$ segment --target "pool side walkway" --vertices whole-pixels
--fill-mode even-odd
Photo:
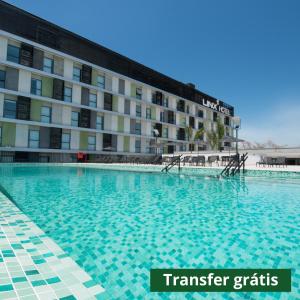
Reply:
[[[0,299],[20,299],[24,300],[45,299],[59,299],[63,300],[86,299],[100,299],[104,289],[93,281],[89,275],[84,271],[50,238],[9,200],[5,195],[0,192]]]

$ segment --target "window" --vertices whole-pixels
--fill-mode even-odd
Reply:
[[[184,100],[179,100],[177,103],[177,110],[183,112],[186,110],[183,108],[185,108],[185,104]]]
[[[71,124],[72,126],[77,127],[79,126],[79,112],[76,112],[72,111]]]
[[[51,108],[46,106],[42,106],[41,109],[41,122],[46,123],[51,123]]]
[[[136,88],[136,98],[138,99],[142,99],[142,89],[140,88]]]
[[[39,130],[29,130],[29,147],[32,148],[38,148],[39,146]]]
[[[151,119],[151,109],[150,108],[146,108],[146,119]]]
[[[2,144],[2,127],[0,127],[0,147]]]
[[[45,57],[44,56],[43,71],[50,73],[53,73],[53,59],[52,59]]]
[[[202,129],[204,126],[202,122],[198,122],[198,129]]]
[[[62,133],[62,149],[70,149],[70,133]]]
[[[67,102],[72,102],[72,88],[70,87],[64,87],[64,101]]]
[[[15,63],[19,63],[20,49],[21,48],[12,45],[8,45],[7,52],[7,60]]]
[[[5,118],[9,118],[14,119],[16,118],[16,101],[12,100],[4,100],[4,108],[3,115]]]
[[[42,94],[42,81],[38,79],[32,79],[31,82],[31,93],[39,96]]]
[[[228,126],[230,125],[230,120],[228,116],[225,116],[224,120],[224,124]]]
[[[186,109],[186,113],[189,113],[190,112],[190,108],[187,104]]]
[[[104,130],[104,116],[97,116],[96,121],[96,129],[103,130]]]
[[[164,138],[168,138],[168,128],[167,127],[163,127],[162,133],[162,137]]]
[[[94,136],[88,136],[88,150],[96,150],[96,137]]]
[[[140,122],[136,122],[135,125],[135,134],[140,135],[141,135],[141,123]]]
[[[105,89],[105,76],[103,75],[98,75],[97,78],[97,86],[103,89]]]
[[[5,88],[5,80],[6,72],[2,70],[0,70],[0,88]]]
[[[163,98],[163,105],[164,107],[168,107],[168,98],[169,97],[165,96]]]
[[[81,77],[81,69],[78,67],[73,67],[73,80],[76,81],[80,81]]]
[[[213,121],[216,122],[218,118],[218,114],[215,112],[213,112]]]
[[[136,108],[136,115],[137,117],[141,117],[141,105],[138,105],[137,103]]]
[[[161,122],[165,122],[164,112],[160,112],[160,120]]]
[[[92,93],[90,93],[89,96],[89,106],[93,107],[97,107],[97,95]]]
[[[138,138],[135,142],[135,152],[137,153],[141,153],[141,140],[138,140]]]

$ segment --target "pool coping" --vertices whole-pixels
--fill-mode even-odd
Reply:
[[[100,299],[105,289],[99,285],[71,258],[28,217],[5,195],[0,190],[0,299],[19,299],[23,300],[46,299],[75,300],[74,299]]]

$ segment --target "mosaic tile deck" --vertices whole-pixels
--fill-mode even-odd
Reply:
[[[99,299],[104,289],[93,281],[90,276],[77,265],[65,252],[23,213],[5,196],[0,191],[0,299],[12,299],[31,300],[38,299],[45,300],[58,299],[63,300],[86,299]]]

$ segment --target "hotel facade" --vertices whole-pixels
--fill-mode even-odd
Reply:
[[[25,161],[49,162],[76,161],[78,153],[85,153],[92,162],[102,155],[153,155],[157,153],[171,153],[178,151],[209,149],[209,144],[205,133],[201,143],[194,143],[194,136],[198,129],[214,130],[218,117],[225,126],[225,135],[233,136],[232,121],[234,114],[233,107],[198,90],[191,84],[184,84],[55,25],[8,4],[0,0],[0,162]],[[230,142],[222,145],[230,147]]]

